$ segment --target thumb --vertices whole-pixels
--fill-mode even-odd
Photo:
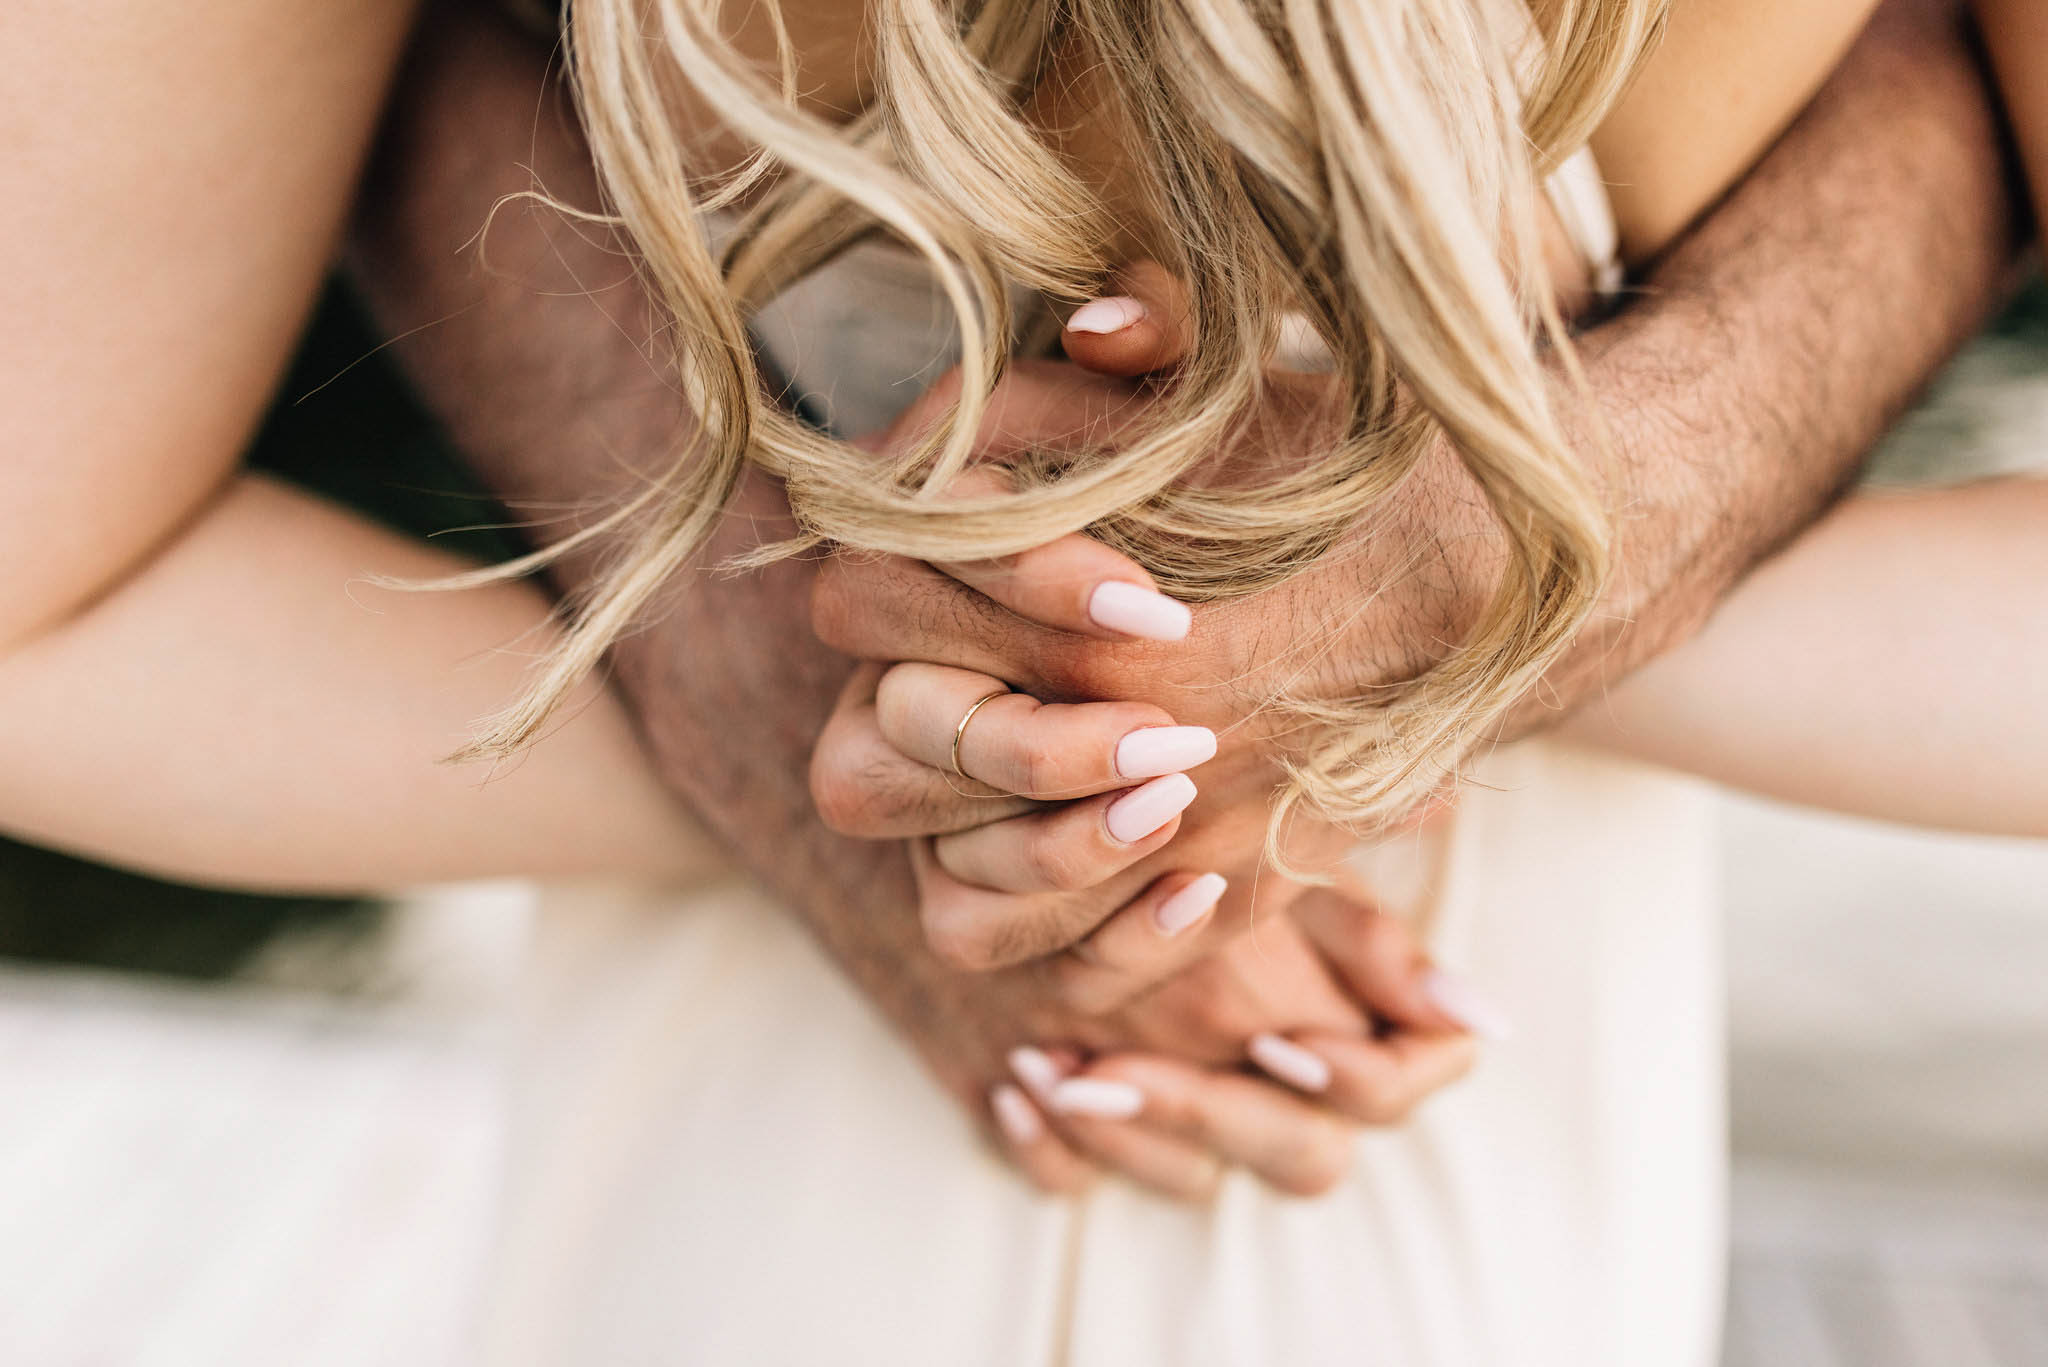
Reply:
[[[1061,341],[1068,358],[1084,368],[1102,374],[1133,378],[1172,368],[1192,349],[1192,324],[1184,289],[1178,278],[1154,261],[1141,260],[1117,271],[1111,283],[1120,293],[1102,296],[1085,303],[1068,318]]]

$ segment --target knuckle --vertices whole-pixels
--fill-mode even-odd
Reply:
[[[949,967],[959,971],[978,973],[990,971],[999,966],[997,939],[990,920],[961,899],[941,896],[927,899],[920,908],[920,919],[926,941],[933,954]]]
[[[899,663],[884,671],[876,682],[875,705],[877,726],[888,739],[907,735],[910,721],[914,714],[919,673],[908,665]]]
[[[1054,830],[1033,834],[1026,848],[1026,856],[1032,875],[1047,890],[1064,893],[1077,893],[1092,887],[1097,880],[1096,872],[1086,853],[1070,835]]]
[[[901,776],[883,762],[862,763],[855,752],[836,744],[822,746],[814,755],[809,777],[810,794],[822,822],[835,833],[864,838],[875,838],[896,833],[912,803],[907,800],[899,780]]]
[[[812,800],[824,824],[837,834],[855,835],[861,832],[867,799],[845,769],[834,757],[822,748],[814,757],[809,784]]]
[[[832,649],[851,654],[852,627],[858,607],[856,596],[851,590],[850,578],[839,556],[825,558],[813,582],[810,603],[812,630],[820,641]]]
[[[1018,785],[1014,791],[1036,798],[1054,798],[1072,786],[1065,782],[1065,764],[1063,755],[1050,737],[1035,729],[1028,729],[1018,743],[1013,759],[1013,776]]]

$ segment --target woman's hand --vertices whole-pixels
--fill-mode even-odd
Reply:
[[[914,1037],[932,1065],[971,1105],[980,1091],[996,1139],[1034,1181],[1051,1192],[1079,1191],[1102,1168],[1113,1169],[1173,1198],[1202,1199],[1226,1166],[1241,1165],[1280,1190],[1307,1195],[1328,1189],[1347,1172],[1358,1126],[1398,1124],[1425,1098],[1464,1073],[1476,1055],[1475,1033],[1443,1006],[1461,991],[1427,962],[1403,923],[1351,895],[1317,892],[1301,900],[1294,916],[1268,922],[1129,1006],[1098,1016],[1071,1012],[1046,991],[1044,962],[973,977],[959,975],[927,983],[925,1024]],[[988,1069],[1007,1061],[1011,1079],[989,1086]],[[1496,1019],[1475,1013],[1473,1024],[1494,1028]]]
[[[1279,773],[1243,742],[1231,773],[1218,773],[1216,731],[1137,702],[1043,703],[990,672],[913,661],[865,667],[850,683],[813,759],[813,792],[831,825],[867,837],[913,836],[926,934],[936,950],[1003,997],[1020,983],[1073,1015],[1065,1024],[1036,1007],[1030,1042],[1008,1051],[1015,1080],[991,1089],[989,1111],[1008,1150],[1042,1186],[1071,1190],[1103,1163],[1173,1196],[1201,1197],[1227,1163],[1242,1163],[1282,1190],[1309,1193],[1331,1186],[1347,1167],[1353,1126],[1392,1123],[1468,1068],[1474,1047],[1466,1023],[1432,998],[1449,991],[1399,923],[1358,897],[1312,894],[1262,868],[1267,805]],[[1190,623],[1186,609],[1160,597],[1143,571],[1098,542],[1075,536],[1003,561],[929,568],[905,561],[865,567],[900,574],[898,598],[936,612],[956,588],[970,588],[999,613],[1111,648],[1145,640],[1169,657]],[[1159,313],[1125,301],[1110,305],[1124,325],[1102,343],[1104,368],[1151,369],[1169,359],[1177,340],[1151,322]],[[1238,879],[1201,868],[1180,816],[1197,792],[1187,770],[1236,797],[1225,819],[1209,818],[1204,845],[1230,854]],[[1335,861],[1350,837],[1305,825],[1290,853],[1308,863]],[[950,627],[971,640],[990,637],[955,618]]]

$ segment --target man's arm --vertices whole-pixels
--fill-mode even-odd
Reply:
[[[1664,258],[1629,309],[1581,339],[1579,350],[1618,463],[1619,573],[1602,619],[1551,679],[1541,706],[1569,708],[1597,697],[1604,686],[1695,633],[1740,576],[1812,522],[1851,479],[1866,453],[1945,360],[1982,325],[2014,263],[2020,239],[1999,123],[1956,5],[1896,0],[1884,7],[1815,102],[1748,179]]]
[[[1599,617],[1510,723],[1534,731],[1602,696],[1608,684],[1693,634],[1739,577],[1820,514],[1921,383],[1978,324],[2012,258],[2015,241],[1996,122],[1953,5],[1890,4],[1813,105],[1714,215],[1670,251],[1630,308],[1582,340],[1592,404],[1560,396],[1588,456],[1602,454],[1619,525],[1618,570]],[[1276,591],[1203,609],[1187,649],[1170,657],[1036,629],[899,562],[835,562],[818,601],[820,632],[847,652],[877,659],[920,659],[982,671],[1049,698],[1139,697],[1228,736],[1173,844],[1067,914],[1020,903],[998,915],[982,903],[975,914],[989,944],[1007,943],[1009,923],[1093,925],[1130,886],[1169,869],[1216,869],[1248,888],[1261,824],[1232,820],[1267,801],[1271,771],[1234,763],[1265,749],[1243,708],[1196,680],[1265,679],[1302,667],[1268,622],[1323,641],[1333,621],[1351,624],[1317,661],[1315,684],[1345,696],[1414,675],[1463,633],[1489,587],[1488,518],[1448,454],[1407,486],[1394,511],[1397,534],[1378,534]],[[870,798],[873,811],[946,801],[926,787]],[[1211,942],[1243,929],[1248,910],[1226,905],[1210,923]],[[1439,553],[1411,569],[1400,558],[1432,538]],[[980,613],[966,647],[955,624]]]
[[[540,185],[573,205],[598,203],[594,174],[564,89],[537,86],[531,46],[495,22],[481,20],[423,32],[412,62],[431,74],[406,73],[353,245],[359,286],[394,336],[407,367],[483,477],[509,506],[534,518],[533,539],[552,543],[643,487],[688,435],[682,402],[649,352],[660,323],[620,245],[547,209],[509,202],[481,239],[481,261],[466,250],[497,202]],[[795,560],[736,577],[709,570],[727,556],[795,532],[778,488],[753,475],[685,591],[671,594],[661,618],[614,649],[616,678],[666,779],[732,853],[809,924],[862,989],[896,1020],[942,1019],[946,1010],[911,966],[928,957],[908,909],[916,901],[902,845],[845,838],[823,828],[812,810],[806,779],[810,749],[851,666],[807,631],[810,567]],[[565,594],[596,579],[612,546],[594,543],[557,562],[551,573]]]

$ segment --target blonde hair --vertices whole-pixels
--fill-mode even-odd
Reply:
[[[1394,816],[1441,782],[1570,643],[1601,589],[1609,542],[1603,508],[1556,422],[1539,350],[1569,350],[1542,265],[1537,187],[1615,100],[1656,33],[1666,0],[1545,0],[1527,17],[1478,0],[872,0],[875,98],[852,123],[837,127],[798,107],[795,58],[776,0],[759,0],[775,23],[780,58],[772,73],[746,61],[721,29],[719,0],[574,0],[567,27],[575,91],[615,223],[669,316],[676,378],[697,425],[665,479],[605,524],[636,527],[632,549],[577,613],[527,695],[489,725],[470,753],[503,754],[522,745],[707,537],[748,463],[782,479],[802,537],[761,557],[828,542],[933,561],[1000,557],[1085,528],[1136,557],[1171,595],[1198,602],[1260,591],[1296,574],[1337,545],[1446,438],[1489,504],[1508,550],[1495,594],[1469,635],[1417,678],[1358,696],[1273,698],[1300,717],[1274,827],[1299,803],[1342,823]],[[1143,429],[1113,450],[1048,453],[1015,491],[961,500],[937,496],[972,460],[974,435],[1008,359],[1013,287],[1076,301],[1100,289],[1115,228],[1109,209],[1024,116],[1063,44],[1080,44],[1122,130],[1152,252],[1187,285],[1194,347]],[[921,254],[957,316],[962,339],[958,401],[920,442],[882,456],[830,438],[778,409],[758,376],[746,329],[749,314],[855,241],[881,233]],[[1187,477],[1229,443],[1269,390],[1267,364],[1286,313],[1303,313],[1332,354],[1342,422],[1326,453],[1253,488],[1202,487]],[[756,150],[741,174],[707,187],[669,97],[686,85]],[[700,217],[766,186],[721,257],[713,258]]]

